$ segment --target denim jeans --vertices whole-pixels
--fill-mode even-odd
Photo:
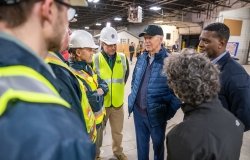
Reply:
[[[151,137],[153,144],[154,156],[154,160],[163,160],[164,158],[164,144],[165,136],[166,124],[168,123],[165,123],[156,127],[151,127],[149,121],[147,114],[144,114],[140,112],[139,111],[136,105],[134,108],[134,121],[136,134],[137,150],[138,160],[149,160],[149,155],[150,137]]]

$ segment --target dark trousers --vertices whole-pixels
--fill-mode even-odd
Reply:
[[[130,61],[131,63],[133,58],[134,52],[130,52]]]
[[[137,149],[138,160],[149,160],[149,155],[150,137],[151,137],[153,144],[154,156],[154,160],[163,160],[164,158],[164,143],[165,137],[166,123],[156,127],[151,127],[149,123],[148,117],[147,115],[140,112],[139,111],[137,107],[135,105],[134,110],[134,119],[136,135]]]

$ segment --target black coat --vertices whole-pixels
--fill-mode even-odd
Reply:
[[[179,124],[170,131],[167,136],[167,160],[239,160],[240,152],[244,130],[244,126],[240,120],[239,120],[227,110],[223,108],[218,98],[216,98],[210,102],[204,103],[200,105],[195,107],[188,105],[184,105],[182,109],[184,113],[184,121]]]
[[[220,75],[221,89],[219,93],[219,98],[221,101],[223,106],[231,112],[244,123],[245,127],[245,131],[249,130],[250,128],[250,78],[248,74],[242,66],[233,59],[231,57],[229,53],[228,53],[224,56],[217,62],[220,67],[220,71],[221,71]]]

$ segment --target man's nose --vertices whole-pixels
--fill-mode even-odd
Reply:
[[[204,44],[201,40],[199,43],[199,47],[204,47]]]

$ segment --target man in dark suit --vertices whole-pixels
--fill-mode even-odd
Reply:
[[[219,98],[223,106],[231,112],[244,123],[245,127],[245,131],[250,130],[250,97],[249,99],[250,93],[250,78],[248,74],[242,66],[234,60],[226,50],[226,46],[230,35],[230,30],[225,24],[221,23],[212,23],[204,28],[200,36],[200,44],[199,42],[200,51],[205,53],[210,59],[213,63],[218,65],[220,70],[220,78],[221,88],[219,94]]]

